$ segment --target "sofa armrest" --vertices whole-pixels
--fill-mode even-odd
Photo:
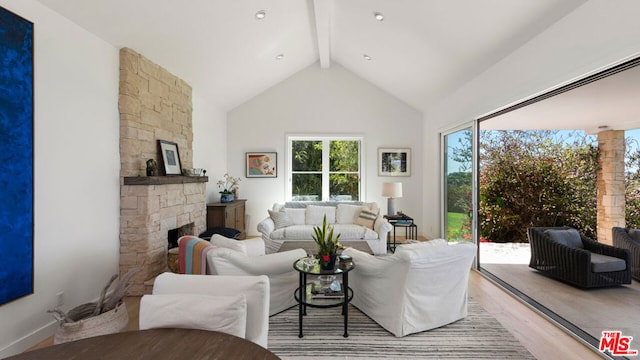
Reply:
[[[270,234],[275,230],[275,225],[273,221],[270,217],[268,217],[264,219],[257,225],[257,230],[263,234],[263,237],[265,237],[269,238]]]
[[[378,234],[378,238],[383,241],[386,241],[388,233],[392,230],[392,225],[385,219],[380,215],[379,214],[374,223],[374,229]]]
[[[594,253],[618,258],[623,259],[628,264],[630,260],[630,254],[629,250],[604,244],[591,239],[584,236],[582,236],[582,240],[585,248],[586,249]]]

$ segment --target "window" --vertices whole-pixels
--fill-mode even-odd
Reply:
[[[292,137],[288,137],[288,173],[289,177],[287,193],[289,198],[294,201],[333,200],[360,200],[361,188],[361,149],[362,139],[357,137]]]

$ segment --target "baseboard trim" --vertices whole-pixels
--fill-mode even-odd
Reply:
[[[54,320],[13,342],[0,350],[0,358],[3,358],[19,354],[35,346],[41,342],[54,335],[58,327],[58,322]]]

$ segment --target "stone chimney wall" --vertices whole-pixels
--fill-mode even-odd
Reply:
[[[205,230],[206,208],[206,182],[189,180],[182,176],[168,176],[146,177],[146,160],[152,158],[156,160],[160,175],[164,175],[163,161],[158,146],[158,139],[177,143],[182,168],[192,168],[192,89],[187,83],[133,50],[124,47],[120,52],[120,91],[119,98],[120,126],[120,155],[121,161],[120,182],[121,186],[120,239],[120,275],[135,267],[141,270],[132,280],[129,295],[141,295],[150,292],[153,280],[158,274],[167,270],[168,231],[193,222],[195,235]]]
[[[157,161],[159,169],[163,170],[162,161],[157,142],[160,139],[177,143],[183,168],[193,168],[192,144],[193,140],[192,119],[192,88],[186,82],[131,49],[123,48],[120,52],[120,92],[119,96],[120,132],[121,176],[144,176],[146,172],[146,160],[152,158]]]

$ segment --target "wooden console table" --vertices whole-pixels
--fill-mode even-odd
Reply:
[[[231,228],[236,229],[241,232],[239,239],[246,239],[245,210],[245,204],[247,200],[243,199],[239,199],[229,203],[213,203],[207,204],[207,216],[206,220],[207,228],[220,227]]]

